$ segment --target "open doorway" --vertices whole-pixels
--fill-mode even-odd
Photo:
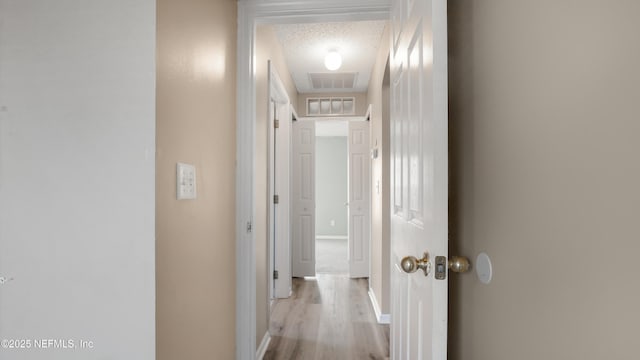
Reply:
[[[292,159],[291,222],[292,226],[291,241],[291,276],[300,278],[315,276],[317,267],[316,239],[318,235],[325,240],[343,240],[335,242],[334,252],[345,245],[345,228],[346,226],[347,263],[345,272],[344,252],[337,255],[342,261],[326,260],[334,264],[333,269],[325,268],[326,263],[321,263],[324,272],[334,273],[343,272],[352,278],[368,278],[370,273],[369,261],[370,233],[370,181],[369,138],[370,124],[366,116],[353,116],[349,117],[335,117],[331,119],[301,118],[293,124],[292,139]],[[316,124],[337,120],[346,126],[346,150],[344,142],[339,139],[326,140],[324,136],[316,136]],[[320,150],[326,145],[332,147],[323,153],[323,162],[318,165],[316,141],[320,141]],[[345,214],[343,206],[347,208],[346,212],[348,219],[340,218],[340,214]],[[339,225],[338,221],[342,221],[343,229],[333,230]],[[319,165],[324,174],[316,174]],[[323,216],[317,217],[318,210],[324,211]],[[347,185],[346,196],[344,187],[345,177]],[[321,240],[320,246],[330,243]],[[316,230],[317,223],[321,223],[321,228]],[[346,160],[346,177],[343,166]],[[329,136],[329,138],[341,138],[338,136]],[[324,199],[318,199],[317,195],[321,195]],[[335,270],[338,265],[342,270]]]
[[[316,213],[315,225],[316,274],[336,274],[345,275],[349,274],[348,253],[348,122],[344,120],[337,120],[333,121],[316,121]]]
[[[373,58],[379,63],[374,49],[389,42],[387,37],[382,39],[385,21],[343,24],[335,23],[319,24],[317,29],[310,25],[297,25],[292,29],[260,24],[257,33],[257,70],[262,70],[269,59],[280,75],[294,112],[298,114],[291,122],[291,155],[290,204],[291,212],[290,237],[291,253],[290,274],[286,270],[287,266],[268,268],[268,262],[277,263],[275,254],[265,263],[263,235],[265,231],[272,235],[270,224],[279,217],[263,217],[263,209],[272,209],[274,213],[284,204],[280,191],[262,195],[264,187],[260,184],[256,187],[256,243],[256,319],[255,338],[261,339],[257,353],[263,355],[273,340],[272,348],[289,349],[286,340],[296,338],[310,328],[322,325],[322,331],[338,326],[342,331],[330,331],[336,334],[336,342],[349,339],[351,325],[339,326],[318,313],[318,318],[300,318],[301,324],[290,323],[290,319],[299,319],[292,309],[304,309],[308,306],[318,308],[317,302],[321,297],[324,305],[343,309],[358,308],[340,315],[339,319],[348,323],[366,324],[377,335],[380,355],[388,354],[388,335],[384,335],[387,328],[378,325],[369,300],[371,296],[371,196],[372,184],[371,171],[373,138],[370,103],[379,106],[379,102],[365,82],[374,75],[376,87],[381,86],[380,76],[369,68],[350,68],[351,54],[362,56],[368,48],[375,52],[363,57],[363,64]],[[345,62],[341,71],[329,73],[322,69],[298,68],[298,65],[310,65],[323,56],[317,54],[313,59],[303,55],[318,52],[304,42],[310,40],[300,34],[338,34],[345,42],[347,35],[360,34],[364,36],[350,45],[342,45]],[[343,132],[329,137],[341,137],[342,145],[330,144],[331,148],[342,147],[343,161],[329,160],[331,167],[327,170],[316,170],[316,152],[323,152],[324,137],[320,128],[316,137],[316,124],[334,122],[341,118]],[[261,118],[272,115],[265,105],[262,91],[265,77],[256,75],[258,103],[256,135],[257,140],[265,139],[268,131],[280,132],[285,120],[279,117],[279,126]],[[273,285],[291,281],[291,292],[286,291],[271,307],[260,301],[266,297],[267,288],[260,280],[270,278]],[[326,195],[322,195],[322,186],[328,180],[316,177],[324,173],[336,178],[336,168],[342,169],[342,189],[329,188]],[[264,155],[262,143],[258,141],[256,150],[258,179],[267,168],[260,160]],[[323,211],[323,200],[334,194],[339,200],[332,202],[341,209]],[[359,350],[360,343],[351,338],[344,351]],[[280,170],[282,162],[268,165]],[[318,153],[318,162],[323,162],[323,155]],[[303,88],[296,80],[301,80],[307,88]],[[276,230],[285,230],[284,226],[275,226]],[[307,300],[310,304],[298,304]],[[345,353],[341,358],[350,358]],[[316,248],[316,237],[320,240]],[[293,50],[293,56],[286,55]]]

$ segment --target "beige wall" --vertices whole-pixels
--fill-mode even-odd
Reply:
[[[390,232],[390,196],[389,179],[390,175],[389,138],[389,92],[388,73],[385,79],[385,71],[389,54],[390,41],[389,36],[389,26],[386,26],[382,36],[370,82],[369,90],[367,96],[367,103],[372,104],[371,123],[371,138],[370,142],[372,149],[377,142],[379,151],[379,157],[371,161],[371,273],[369,281],[371,289],[374,293],[382,313],[386,314],[390,313],[390,289],[389,285],[390,267]],[[376,185],[380,182],[380,193],[377,192]]]
[[[297,103],[298,105],[296,109],[299,116],[307,116],[306,106],[306,102],[307,98],[338,97],[354,97],[356,105],[355,108],[355,115],[360,116],[365,116],[369,103],[367,97],[367,93],[304,93],[299,95],[298,101]]]
[[[235,164],[236,22],[236,2],[232,0],[159,0],[157,4],[157,174],[156,209],[157,265],[157,360],[189,359],[231,359],[235,357],[235,256]],[[184,162],[196,165],[198,199],[176,201],[176,162]]]
[[[256,155],[256,219],[255,223],[256,245],[256,307],[256,331],[257,347],[268,329],[269,314],[268,309],[268,279],[269,275],[268,266],[267,212],[268,180],[267,166],[268,162],[268,149],[267,145],[268,135],[268,70],[267,61],[271,60],[287,91],[292,104],[297,104],[298,95],[285,62],[282,48],[271,26],[259,26],[256,39]]]
[[[496,276],[490,285],[481,285],[474,274],[452,276],[450,360],[623,359],[637,357],[640,292],[636,256],[640,251],[638,224],[640,220],[640,106],[640,1],[523,1],[503,0],[485,1],[457,0],[450,3],[451,252],[474,257],[483,250],[491,256]]]

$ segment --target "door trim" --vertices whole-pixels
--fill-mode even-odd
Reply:
[[[243,360],[254,359],[256,352],[256,300],[255,235],[253,231],[253,225],[255,217],[255,182],[254,178],[255,154],[256,100],[255,46],[256,28],[257,24],[264,24],[339,21],[378,20],[388,20],[390,15],[390,4],[388,0],[354,0],[348,3],[338,0],[310,0],[293,2],[277,0],[266,2],[239,0],[238,5],[237,84],[236,114],[237,118],[236,167],[236,359]]]

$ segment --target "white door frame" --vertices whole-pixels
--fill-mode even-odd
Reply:
[[[236,359],[241,360],[256,358],[256,295],[255,236],[252,230],[255,216],[255,182],[254,178],[255,160],[256,91],[255,37],[257,24],[266,24],[339,21],[380,20],[388,20],[390,15],[390,4],[388,0],[352,0],[348,3],[338,0],[308,0],[295,2],[276,0],[272,1],[240,0],[238,4],[237,82],[237,132],[236,155],[237,166],[236,175],[236,338]]]

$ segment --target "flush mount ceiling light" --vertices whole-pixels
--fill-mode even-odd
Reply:
[[[326,68],[331,71],[337,70],[341,67],[342,61],[341,55],[335,50],[330,50],[325,57],[324,63]]]

